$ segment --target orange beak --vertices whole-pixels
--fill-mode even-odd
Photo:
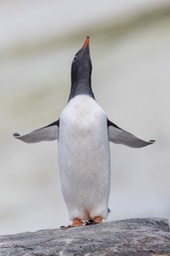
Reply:
[[[84,43],[82,47],[83,49],[86,48],[86,47],[89,43],[90,38],[91,37],[87,36]]]

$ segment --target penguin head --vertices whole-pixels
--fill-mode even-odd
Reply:
[[[89,78],[91,75],[92,67],[90,55],[89,44],[89,36],[87,36],[83,45],[81,49],[76,53],[72,62],[71,73],[72,83],[76,83],[80,81],[89,79]]]
[[[72,62],[71,71],[71,83],[72,83],[70,96],[69,99],[70,99],[80,94],[87,94],[92,97],[94,98],[94,96],[91,87],[91,77],[92,67],[90,55],[89,42],[90,39],[89,36],[87,36],[81,49],[76,53]]]

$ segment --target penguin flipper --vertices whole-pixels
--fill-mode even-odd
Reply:
[[[122,129],[113,123],[109,120],[108,119],[108,123],[109,141],[110,141],[117,144],[122,144],[128,146],[128,147],[137,148],[145,147],[145,146],[153,144],[156,141],[152,140],[149,140],[151,141],[147,142],[138,138],[134,135]]]
[[[46,126],[39,129],[37,129],[27,134],[23,135],[17,134],[19,133],[14,133],[13,136],[17,139],[19,139],[27,143],[35,143],[43,141],[52,141],[58,139],[59,129],[59,120],[56,121]]]

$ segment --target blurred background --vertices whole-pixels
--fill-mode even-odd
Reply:
[[[170,2],[162,0],[113,0],[100,1],[66,0],[33,0],[0,0],[0,134],[0,234],[9,234],[40,229],[53,228],[69,224],[67,212],[61,192],[57,159],[57,141],[34,144],[26,144],[16,140],[12,136],[13,132],[26,133],[55,121],[66,104],[70,88],[70,68],[73,57],[83,44],[86,35],[90,35],[90,44],[93,67],[93,87],[97,101],[103,108],[110,119],[122,128],[145,140],[156,139],[156,144],[140,149],[132,149],[124,146],[111,144],[112,164],[112,188],[110,198],[110,207],[111,211],[108,220],[142,217],[153,217],[170,218],[170,120],[169,116],[170,106],[170,14]]]

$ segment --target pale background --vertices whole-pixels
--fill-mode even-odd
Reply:
[[[67,101],[70,85],[70,67],[73,56],[82,45],[86,35],[90,35],[90,45],[93,64],[93,88],[98,102],[104,109],[111,120],[121,127],[146,140],[155,139],[157,143],[152,146],[141,149],[133,149],[118,145],[111,144],[112,160],[112,189],[110,199],[110,207],[111,211],[108,220],[142,217],[155,217],[170,218],[170,82],[170,1],[146,0],[108,0],[104,1],[60,0],[24,0],[0,0],[0,234],[7,234],[49,228],[56,228],[65,224],[69,224],[66,208],[61,194],[57,158],[57,142],[46,142],[29,145],[13,139],[12,134],[16,132],[25,133],[48,124],[56,120]]]

